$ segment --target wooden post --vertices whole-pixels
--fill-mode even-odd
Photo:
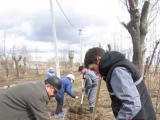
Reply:
[[[101,77],[98,81],[98,85],[96,95],[96,99],[95,106],[93,110],[93,112],[92,119],[90,120],[95,120],[95,116],[96,110],[97,105],[99,96],[101,83]]]

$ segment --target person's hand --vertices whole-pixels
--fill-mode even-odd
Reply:
[[[78,99],[79,97],[80,96],[75,96],[75,99]]]

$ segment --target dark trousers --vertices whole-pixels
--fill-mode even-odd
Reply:
[[[63,100],[60,100],[56,99],[57,103],[57,105],[56,109],[55,114],[58,114],[64,111],[62,109],[63,107]]]

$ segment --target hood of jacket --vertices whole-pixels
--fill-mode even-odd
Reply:
[[[113,51],[109,52],[105,53],[105,54],[101,59],[99,65],[99,71],[102,76],[107,76],[108,73],[111,67],[115,64],[121,61],[125,60],[125,56],[121,53],[116,51]]]

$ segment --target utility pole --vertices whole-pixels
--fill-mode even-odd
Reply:
[[[4,54],[3,52],[4,57],[6,57],[6,34],[4,30],[3,37],[3,48],[4,52],[3,50]]]
[[[58,46],[56,32],[56,28],[55,13],[55,9],[54,11],[55,7],[55,0],[50,0],[50,9],[51,13],[52,27],[52,32],[54,45],[55,49],[54,47],[55,51],[55,57],[56,69],[56,73],[57,77],[60,77],[60,72],[59,63],[58,50]]]
[[[77,30],[79,31],[79,35],[80,43],[80,65],[82,65],[83,64],[82,59],[82,38],[81,40],[82,29]]]

